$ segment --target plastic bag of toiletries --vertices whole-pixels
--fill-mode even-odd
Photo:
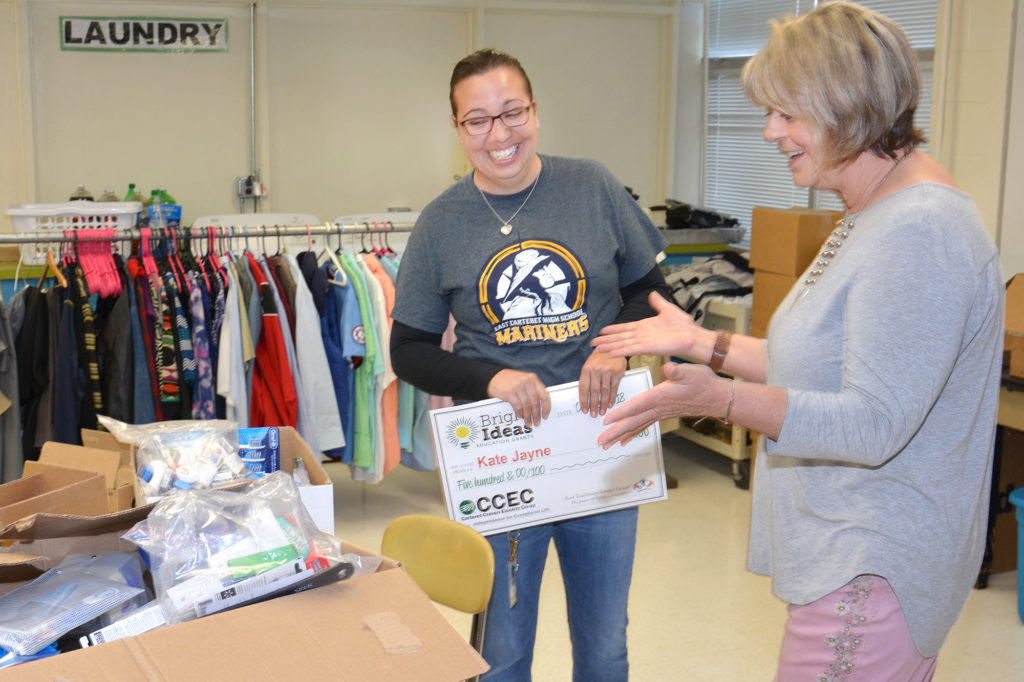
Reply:
[[[184,490],[160,499],[148,517],[122,536],[138,546],[149,563],[156,596],[172,624],[352,576],[356,565],[341,553],[340,540],[319,530],[308,514],[291,477],[279,471],[232,489]]]
[[[238,430],[237,423],[229,420],[179,420],[140,425],[128,424],[100,415],[98,421],[120,441],[133,444],[136,462],[136,473],[145,498],[154,498],[178,489],[210,488],[245,479],[247,468],[239,455]]]
[[[40,651],[73,629],[111,612],[111,618],[116,618],[124,605],[139,598],[145,602],[145,589],[142,585],[142,572],[138,557],[133,553],[110,552],[98,555],[69,555],[55,568],[47,571],[33,581],[0,597],[0,648],[21,656],[29,656]]]

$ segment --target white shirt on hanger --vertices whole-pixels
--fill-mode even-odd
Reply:
[[[249,428],[250,405],[243,354],[242,340],[240,296],[238,281],[227,257],[222,255],[221,260],[228,278],[228,287],[224,315],[221,327],[217,364],[217,393],[225,399],[226,407],[225,418],[237,422],[239,428]]]
[[[288,252],[283,255],[296,286],[294,313],[296,329],[295,339],[297,362],[308,402],[309,415],[317,435],[317,444],[320,452],[345,446],[345,438],[330,369],[321,334],[320,318],[310,291],[295,257]]]

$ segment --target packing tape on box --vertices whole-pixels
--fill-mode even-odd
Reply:
[[[375,635],[385,651],[390,654],[408,654],[417,652],[422,646],[422,642],[396,612],[387,611],[368,614],[362,619],[362,623]]]

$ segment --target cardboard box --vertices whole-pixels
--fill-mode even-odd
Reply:
[[[0,552],[0,595],[35,579],[47,570],[56,566],[67,554],[112,551],[129,551],[135,548],[132,544],[119,538],[122,534],[148,515],[152,505],[99,516],[83,516],[43,513],[21,519],[0,529],[0,543],[12,544],[6,551]]]
[[[1008,367],[1009,374],[1014,378],[1024,379],[1024,273],[1018,273],[1007,283],[1005,297],[1005,326],[1004,349],[1004,366]]]
[[[835,227],[836,222],[844,215],[840,212],[798,208],[786,209],[755,207],[752,213],[751,243],[749,264],[752,269],[793,276],[802,274],[820,250],[823,243]]]
[[[379,572],[97,646],[4,670],[5,682],[66,679],[78,682],[138,682],[142,680],[319,680],[348,681],[378,680],[459,681],[488,670],[487,664],[451,626],[404,570],[392,567]],[[273,647],[247,644],[246,634],[259,642],[273,642]]]
[[[22,478],[0,485],[0,528],[40,513],[94,516],[108,513],[105,478],[97,472],[51,465],[41,461],[25,461]]]
[[[103,513],[110,513],[132,508],[134,499],[134,475],[133,468],[125,462],[125,458],[120,450],[101,449],[54,442],[46,442],[40,451],[39,462],[52,465],[94,472],[102,475],[106,485],[107,508]]]
[[[393,559],[384,558],[376,573],[256,604],[4,670],[4,681],[69,679],[77,682],[211,679],[294,680],[463,680],[485,671],[488,666],[461,634],[455,631],[426,595]],[[0,578],[44,570],[73,552],[126,550],[132,546],[118,537],[150,512],[148,507],[89,519],[66,517],[43,518],[15,534],[30,541],[18,547],[21,556],[0,554]],[[378,555],[343,541],[341,550],[368,556]],[[240,633],[249,633],[254,643],[272,642],[273,646],[249,646]],[[32,561],[16,561],[41,550],[47,554]],[[9,537],[10,529],[4,529],[0,538]]]
[[[129,467],[132,465],[131,446],[129,443],[123,443],[119,441],[109,432],[83,428],[79,430],[83,446],[93,448],[114,451],[120,453],[122,458],[122,464]]]
[[[333,483],[322,467],[319,455],[315,454],[293,427],[280,427],[280,446],[281,470],[291,474],[294,469],[294,458],[301,457],[313,485],[299,487],[300,497],[318,528],[329,535],[335,535],[335,519]]]
[[[780,303],[799,280],[799,276],[782,274],[761,270],[755,270],[754,276],[753,297],[750,326],[752,334],[763,338],[773,314]]]
[[[1024,487],[1024,432],[1000,426],[1002,438],[1001,445],[996,452],[993,473],[992,497],[990,503],[990,542],[991,556],[987,557],[983,569],[987,568],[989,573],[995,573],[1016,570],[1018,554],[1018,529],[1013,506],[1009,501],[1009,494],[1015,489]]]

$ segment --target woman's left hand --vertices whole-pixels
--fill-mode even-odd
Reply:
[[[668,363],[661,368],[665,380],[652,388],[630,399],[605,416],[604,423],[611,425],[597,437],[599,445],[607,449],[617,442],[624,445],[658,421],[675,417],[711,416],[724,415],[727,410],[731,388],[729,382],[734,380],[718,377],[709,367],[688,363],[682,364]]]
[[[627,368],[627,362],[625,358],[616,358],[606,353],[595,351],[589,356],[582,369],[579,382],[579,401],[580,411],[589,412],[592,417],[605,414],[614,403],[615,398],[619,384]]]

